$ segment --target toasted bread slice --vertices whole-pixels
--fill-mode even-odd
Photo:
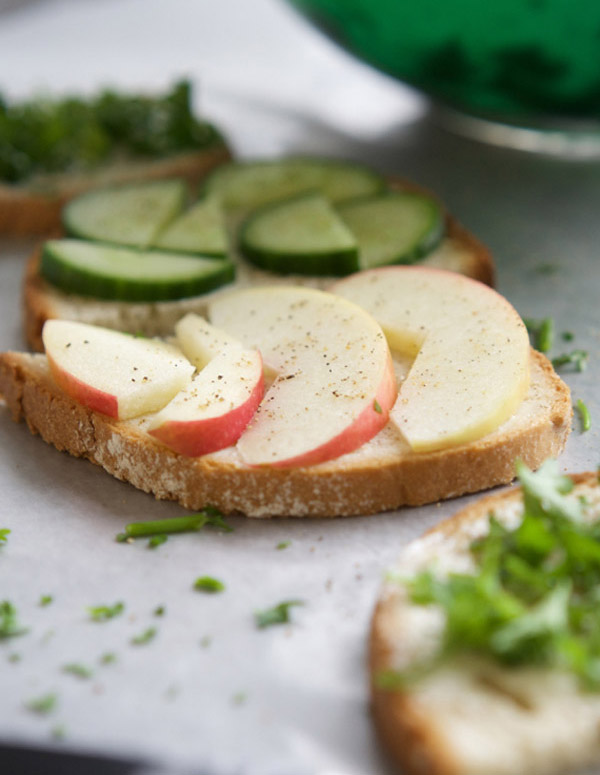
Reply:
[[[28,261],[23,288],[24,325],[27,344],[33,349],[42,352],[41,332],[44,322],[49,319],[70,319],[148,336],[164,336],[171,333],[176,322],[188,312],[204,315],[207,305],[214,297],[214,293],[173,301],[145,303],[99,300],[65,293],[48,283],[39,274],[40,249]],[[494,264],[488,249],[449,215],[447,221],[447,235],[439,247],[426,257],[421,264],[455,271],[490,285],[494,284]],[[304,284],[325,289],[334,279],[291,275],[283,276],[258,269],[239,258],[235,285],[228,285],[226,289],[262,284]]]
[[[62,208],[69,199],[95,187],[131,182],[176,177],[182,177],[194,187],[212,168],[232,158],[224,141],[219,139],[206,148],[148,161],[132,161],[102,167],[93,173],[49,175],[35,183],[11,184],[0,184],[0,234],[13,236],[42,235],[53,233],[60,229]]]
[[[373,681],[372,706],[376,727],[384,744],[407,775],[513,775],[520,772],[533,775],[570,774],[600,762],[600,693],[583,690],[576,677],[565,671],[537,666],[507,667],[483,657],[453,657],[403,690],[380,688],[379,675],[388,670],[402,670],[422,659],[438,642],[443,620],[428,609],[410,602],[404,584],[390,580],[385,582],[373,617],[370,642],[370,669]],[[489,513],[504,524],[517,525],[523,510],[520,487],[480,499],[407,546],[396,566],[399,575],[406,580],[427,567],[468,573],[469,547],[474,538],[487,533]],[[597,472],[572,476],[575,486],[569,498],[587,498],[590,519],[600,519],[600,490]]]
[[[391,424],[359,449],[329,462],[309,467],[282,469],[244,466],[235,446],[198,458],[182,457],[160,444],[144,431],[147,420],[117,421],[83,407],[65,394],[53,380],[45,356],[13,352],[0,354],[0,392],[15,420],[25,420],[33,433],[39,433],[45,441],[75,456],[87,458],[116,477],[160,498],[178,501],[184,507],[196,509],[212,504],[226,513],[241,513],[253,517],[291,516],[298,517],[324,517],[372,514],[408,505],[419,505],[511,482],[516,457],[535,469],[546,457],[559,455],[569,434],[572,411],[569,391],[545,357],[532,349],[531,384],[526,398],[512,417],[493,432],[478,441],[437,452],[414,454]],[[408,369],[408,364],[396,363],[398,369]]]

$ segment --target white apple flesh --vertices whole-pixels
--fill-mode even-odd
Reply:
[[[202,317],[193,313],[189,313],[176,323],[175,330],[178,344],[182,351],[198,370],[202,369],[214,358],[219,354],[228,350],[244,347],[238,339],[215,327]]]
[[[519,315],[506,299],[487,286],[455,273],[432,268],[394,266],[358,273],[335,283],[330,290],[365,308],[382,326],[391,348],[416,358],[400,389],[398,399],[389,415],[415,452],[433,451],[479,439],[496,428],[513,414],[528,390],[530,349],[527,331]]]
[[[377,434],[386,423],[397,392],[390,352],[381,327],[360,307],[332,294],[303,287],[264,287],[232,292],[217,298],[209,307],[209,317],[213,324],[241,340],[246,346],[259,349],[265,362],[277,375],[249,426],[239,439],[237,447],[242,458],[248,465],[284,467],[312,465],[338,457],[357,448]]]
[[[258,350],[248,350],[239,345],[227,349],[215,356],[172,401],[153,417],[147,432],[180,454],[192,457],[208,454],[235,444],[255,413],[264,393],[262,359]]]
[[[115,331],[82,323],[62,320],[50,320],[45,323],[42,336],[51,371],[56,382],[66,393],[83,405],[117,419],[127,419],[160,409],[190,381],[194,368],[178,349],[162,341],[135,337]]]

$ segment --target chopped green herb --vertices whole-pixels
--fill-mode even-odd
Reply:
[[[435,605],[443,611],[446,623],[440,650],[428,664],[419,664],[408,672],[380,676],[382,684],[399,686],[430,670],[442,661],[459,653],[476,653],[490,657],[503,664],[515,666],[529,664],[567,669],[575,673],[585,688],[600,691],[600,609],[598,605],[600,582],[600,521],[584,520],[586,504],[582,499],[565,497],[573,488],[573,481],[560,474],[556,461],[547,461],[536,474],[520,463],[517,468],[523,494],[523,518],[515,528],[507,527],[490,514],[488,534],[472,542],[471,552],[477,566],[474,573],[451,573],[445,577],[437,577],[429,571],[421,572],[407,584],[412,601],[418,605]]]
[[[277,551],[278,550],[283,550],[287,548],[291,545],[291,541],[290,540],[286,540],[286,541],[279,542],[276,546]]]
[[[8,601],[6,600],[0,602],[0,640],[22,635],[26,633],[27,629],[21,626],[18,621],[17,611],[14,605]]]
[[[148,544],[148,548],[153,549],[165,543],[168,539],[167,534],[159,534],[153,536],[149,538]]]
[[[61,740],[65,739],[66,735],[66,728],[64,724],[60,724],[55,726],[51,730],[51,736],[56,740]]]
[[[125,526],[125,531],[117,536],[118,541],[125,541],[129,539],[189,532],[197,532],[206,527],[213,527],[230,533],[234,530],[225,520],[221,512],[215,508],[210,506],[200,512],[188,516],[155,521],[131,523]]]
[[[570,331],[566,331],[562,332],[561,337],[563,341],[573,341],[575,337],[574,333]]]
[[[590,430],[591,426],[591,417],[590,412],[586,404],[579,398],[576,403],[576,407],[579,413],[581,421],[581,427],[583,432]]]
[[[525,325],[532,339],[534,348],[539,351],[545,353],[549,351],[552,347],[554,338],[554,322],[552,318],[545,318],[540,320],[530,319],[524,319]]]
[[[0,528],[0,545],[5,544],[7,541],[8,535],[10,534],[11,530],[7,528]]]
[[[121,602],[117,602],[111,606],[107,605],[101,605],[87,608],[91,618],[95,621],[102,622],[113,618],[121,614],[124,610],[124,604]]]
[[[225,584],[221,581],[215,578],[208,576],[203,576],[196,579],[194,583],[194,589],[201,591],[213,593],[220,592],[225,589]]]
[[[563,354],[556,357],[552,360],[552,363],[555,368],[560,368],[567,365],[572,365],[577,372],[582,372],[586,369],[589,357],[589,352],[580,349],[576,349],[568,353]]]
[[[159,605],[161,606],[157,606],[152,613],[156,616],[162,616],[166,613],[166,609],[163,605]]]
[[[255,612],[255,623],[258,628],[265,628],[272,625],[289,623],[290,619],[289,609],[294,606],[300,606],[305,604],[300,600],[289,600],[280,603],[271,608]]]
[[[62,671],[82,679],[90,679],[93,675],[93,671],[88,667],[79,663],[70,663],[63,666]]]
[[[382,410],[381,406],[377,400],[376,398],[373,403],[373,408],[376,413],[382,414]]]
[[[33,699],[26,702],[25,707],[32,712],[42,715],[47,715],[54,711],[57,705],[58,699],[57,695],[54,693],[49,693]]]
[[[107,652],[101,655],[99,659],[99,663],[103,665],[107,665],[114,664],[117,660],[117,655],[113,652]]]
[[[53,596],[51,595],[42,595],[40,598],[39,602],[39,606],[41,607],[45,607],[49,605],[53,602]]]
[[[138,635],[133,637],[130,642],[133,645],[144,645],[148,643],[154,639],[157,633],[156,628],[150,627]]]

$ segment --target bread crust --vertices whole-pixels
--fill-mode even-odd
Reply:
[[[182,153],[157,160],[129,163],[103,169],[95,173],[83,175],[63,175],[48,179],[44,186],[0,184],[0,235],[11,236],[47,235],[60,229],[62,207],[68,200],[96,186],[181,176],[194,186],[214,167],[230,159],[231,155],[225,143],[218,140],[205,149]]]
[[[395,608],[399,605],[397,595],[387,587],[377,602],[372,618],[369,642],[369,671],[371,678],[371,710],[377,732],[384,746],[405,775],[464,775],[471,770],[459,758],[442,724],[430,707],[426,707],[414,692],[379,688],[376,676],[394,667],[394,646],[390,639],[388,623],[393,617]],[[504,492],[483,497],[427,531],[413,546],[429,537],[439,537],[442,542],[460,535],[470,535],[470,529],[478,522],[486,519],[490,512],[501,513],[504,508],[520,501],[521,488],[514,487]],[[532,760],[524,762],[520,771],[534,773],[560,771],[561,767],[549,754],[543,762]],[[586,472],[571,476],[576,486],[598,487],[598,472]],[[583,752],[574,767],[586,765],[590,756]],[[489,772],[504,772],[502,765],[491,762]],[[482,718],[480,723],[485,724],[487,720]]]
[[[515,416],[481,440],[438,452],[414,454],[391,425],[357,451],[317,466],[287,469],[245,467],[234,448],[198,458],[182,457],[151,438],[136,422],[119,422],[80,406],[57,387],[49,373],[45,356],[11,352],[0,355],[0,391],[15,420],[25,420],[31,431],[59,449],[95,462],[114,476],[162,499],[176,500],[185,508],[198,509],[212,503],[226,513],[241,513],[254,517],[328,517],[372,514],[409,505],[420,505],[485,489],[513,480],[515,458],[521,458],[533,469],[549,456],[557,456],[562,450],[570,429],[572,410],[569,391],[543,355],[532,350],[532,383],[528,396]]]

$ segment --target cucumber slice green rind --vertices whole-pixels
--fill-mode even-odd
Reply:
[[[408,264],[416,262],[437,247],[445,232],[445,214],[440,204],[434,198],[415,192],[386,192],[379,195],[341,204],[336,208],[340,216],[355,236],[359,246],[359,257],[360,269],[366,269],[393,264]]]
[[[143,302],[174,300],[204,294],[232,281],[235,276],[235,267],[231,261],[220,258],[205,258],[185,256],[177,254],[149,251],[144,252],[83,241],[66,239],[49,241],[44,245],[40,266],[40,273],[48,282],[66,292],[91,297],[116,301]]]
[[[252,213],[242,226],[240,232],[240,250],[247,259],[261,268],[281,274],[331,275],[342,276],[358,270],[358,251],[355,239],[326,199],[319,194],[308,194],[268,205]]]
[[[141,248],[149,247],[164,229],[183,209],[187,195],[185,183],[177,178],[94,190],[73,199],[63,209],[63,226],[69,235],[89,240]]]
[[[219,195],[226,211],[249,211],[268,203],[309,191],[318,191],[332,202],[338,202],[357,197],[375,194],[386,189],[385,179],[373,170],[351,162],[316,158],[287,158],[275,160],[264,160],[228,163],[213,171],[205,181],[205,191]]]
[[[159,235],[153,244],[154,248],[177,252],[197,254],[208,256],[226,257],[228,248],[228,241],[223,211],[217,199],[213,197],[204,197],[168,225]]]

